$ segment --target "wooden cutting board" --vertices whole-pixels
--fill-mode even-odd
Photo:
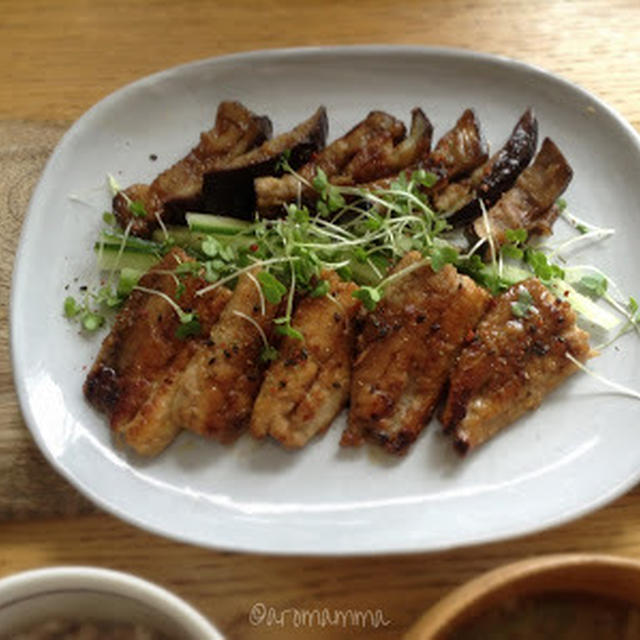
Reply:
[[[23,220],[31,194],[50,154],[61,136],[68,127],[68,123],[33,123],[25,121],[0,121],[0,333],[0,521],[40,517],[74,515],[96,511],[94,507],[53,470],[36,447],[22,418],[14,388],[9,349],[9,303],[13,262]]]

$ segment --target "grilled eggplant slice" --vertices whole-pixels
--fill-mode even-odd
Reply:
[[[256,209],[256,196],[254,186],[254,179],[261,176],[279,176],[283,174],[279,166],[283,154],[287,154],[289,165],[296,170],[310,161],[313,155],[324,148],[328,129],[327,113],[325,107],[320,107],[311,117],[290,131],[282,134],[227,163],[223,168],[217,169],[204,175],[204,210],[212,213],[252,220]]]
[[[360,185],[363,189],[374,190],[387,189],[402,174],[406,175],[417,169],[424,169],[436,175],[437,181],[429,191],[430,196],[434,198],[446,189],[450,182],[467,174],[475,169],[486,161],[488,156],[488,148],[481,132],[479,123],[472,109],[466,109],[453,128],[443,135],[431,152],[423,155],[417,155],[415,160],[392,175]],[[429,129],[429,139],[433,130]]]
[[[234,159],[261,144],[271,136],[271,122],[267,117],[254,114],[238,102],[222,102],[218,108],[215,125],[212,129],[201,134],[199,143],[184,158],[162,173],[150,184],[135,184],[116,195],[113,200],[113,211],[122,229],[130,225],[130,233],[147,238],[159,224],[158,217],[166,224],[184,224],[184,212],[191,210],[202,210],[204,205],[203,192],[203,175],[216,167],[220,168]]]
[[[404,257],[395,269],[396,274],[406,268],[408,273],[389,284],[378,307],[366,317],[363,331],[358,339],[357,353],[352,376],[349,422],[340,442],[344,445],[358,445],[364,440],[369,440],[382,446],[390,452],[400,454],[405,453],[429,420],[465,339],[481,317],[490,299],[489,294],[466,276],[458,274],[453,265],[446,265],[436,273],[417,252],[411,252]]]
[[[387,133],[382,134],[377,138],[372,138],[364,148],[356,154],[340,175],[334,177],[330,180],[333,184],[350,186],[359,185],[397,174],[402,170],[414,165],[429,155],[431,145],[433,128],[429,120],[421,109],[416,108],[412,110],[411,125],[409,135],[399,143]]]
[[[489,230],[483,216],[476,219],[472,225],[473,240],[491,237],[496,248],[505,243],[505,230],[524,228],[531,234],[548,234],[557,215],[557,210],[553,205],[566,189],[573,175],[572,169],[556,145],[549,138],[545,138],[533,164],[522,172],[511,189],[504,193],[498,201],[487,213]]]
[[[98,356],[88,375],[84,385],[84,393],[89,402],[108,415],[112,430],[140,454],[148,456],[156,455],[170,443],[180,430],[170,417],[171,399],[176,390],[175,381],[189,359],[195,347],[204,337],[194,336],[185,339],[176,335],[181,323],[168,302],[158,295],[134,289],[117,317],[113,328],[104,341]],[[184,308],[189,308],[196,312],[205,337],[231,296],[228,290],[222,287],[207,295],[196,296],[195,292],[207,283],[202,279],[192,275],[176,277],[172,272],[178,265],[192,260],[180,249],[175,248],[139,280],[139,286],[169,296]],[[177,299],[177,284],[183,285],[182,295]]]
[[[448,183],[459,177],[469,173],[485,162],[488,157],[488,147],[481,132],[480,125],[473,109],[466,109],[456,123],[454,127],[441,138],[428,158],[424,168],[438,177],[438,181],[432,189],[432,193],[437,193],[445,188]]]
[[[458,183],[451,183],[434,201],[435,209],[447,215],[447,222],[454,228],[471,222],[482,215],[481,200],[487,210],[495,204],[502,194],[513,186],[518,176],[531,162],[537,146],[538,125],[532,109],[528,109],[521,117],[503,147],[482,166],[475,170],[469,179]]]
[[[291,325],[305,337],[303,341],[293,337],[285,337],[279,347],[279,358],[269,368],[253,409],[250,431],[257,439],[269,435],[288,448],[304,447],[311,438],[327,429],[348,401],[355,339],[354,319],[361,303],[351,295],[358,288],[354,283],[344,282],[333,272],[324,272],[321,277],[330,285],[330,294],[320,297],[306,297],[298,304]]]
[[[343,171],[358,154],[367,155],[372,148],[371,141],[389,140],[396,144],[405,138],[405,128],[403,124],[388,114],[378,111],[374,111],[342,137],[336,140],[319,153],[308,163],[301,167],[298,173],[306,182],[311,182],[320,168],[331,181],[340,176],[343,180],[350,177]],[[313,200],[316,192],[302,184],[298,178],[292,175],[287,175],[280,177],[259,177],[255,181],[256,208],[262,215],[278,215],[283,204],[293,201],[300,196]]]
[[[569,304],[555,297],[539,280],[533,278],[515,285],[493,301],[489,310],[480,322],[470,343],[461,353],[451,377],[446,401],[440,417],[446,431],[453,433],[456,450],[463,453],[480,445],[529,410],[535,409],[549,392],[577,370],[577,366],[568,359],[568,353],[581,363],[593,355],[588,342],[588,334],[576,326],[576,317]]]

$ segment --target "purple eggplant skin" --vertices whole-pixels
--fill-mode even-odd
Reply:
[[[470,223],[482,215],[481,200],[487,210],[496,203],[503,193],[512,187],[520,174],[530,163],[536,151],[538,139],[538,124],[532,108],[528,108],[518,121],[509,138],[501,149],[488,162],[487,172],[481,181],[477,189],[475,198],[447,217],[447,222],[454,228]]]
[[[328,131],[328,121],[325,107],[320,107],[313,116],[292,130],[269,141],[260,148],[254,150],[237,159],[228,167],[205,174],[203,188],[204,201],[202,211],[247,220],[254,220],[256,208],[255,178],[266,176],[280,177],[283,173],[282,160],[285,155],[289,166],[295,170],[309,162],[316,153],[324,148]]]

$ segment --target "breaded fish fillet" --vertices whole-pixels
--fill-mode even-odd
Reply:
[[[184,339],[175,335],[180,326],[180,320],[168,302],[159,295],[135,289],[116,318],[113,328],[105,340],[84,384],[84,392],[89,402],[109,416],[111,428],[141,455],[155,455],[167,446],[179,432],[179,427],[172,422],[168,413],[168,399],[175,390],[174,383],[176,376],[186,364],[196,343],[204,338],[194,336]],[[196,290],[207,285],[204,280],[193,275],[177,276],[172,273],[180,263],[192,261],[182,250],[175,248],[139,280],[139,286],[167,295],[184,309],[196,311],[205,337],[230,297],[230,292],[223,287],[203,296],[195,296]],[[175,294],[179,284],[183,290],[180,296]]]
[[[194,354],[180,378],[173,404],[173,417],[176,423],[197,433],[217,439],[222,442],[232,442],[248,426],[255,398],[261,386],[265,367],[261,357],[264,346],[261,331],[268,340],[277,306],[266,303],[262,313],[262,298],[256,270],[253,274],[245,273],[240,276],[232,297],[211,330],[209,340],[197,346]]]
[[[279,347],[280,357],[269,368],[254,406],[251,422],[251,433],[258,438],[270,435],[289,448],[302,448],[313,436],[326,430],[348,400],[355,338],[354,318],[361,303],[351,295],[358,288],[354,283],[341,281],[334,271],[322,273],[322,278],[329,283],[330,293],[322,297],[306,297],[299,304],[293,316],[292,326],[304,335],[304,341],[286,336]]]
[[[416,251],[406,255],[395,269],[395,273],[408,269],[413,269],[389,284],[377,309],[367,316],[363,332],[358,339],[357,355],[352,376],[349,424],[342,437],[342,445],[357,445],[365,438],[380,444],[393,453],[404,453],[431,417],[451,369],[465,339],[481,317],[490,299],[489,294],[466,276],[458,274],[454,266],[448,265],[435,273]]]
[[[477,327],[473,340],[461,353],[451,377],[447,398],[440,418],[446,430],[453,432],[456,448],[463,453],[481,444],[529,410],[536,408],[550,391],[578,369],[567,357],[568,353],[582,363],[592,355],[588,342],[588,334],[577,327],[575,315],[568,303],[557,298],[537,279],[530,279],[512,287],[496,299]]]

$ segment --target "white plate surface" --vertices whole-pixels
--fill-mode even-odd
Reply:
[[[91,247],[110,199],[104,185],[106,173],[114,174],[122,185],[148,180],[189,150],[201,130],[209,128],[218,102],[238,98],[255,112],[270,114],[278,133],[307,117],[321,103],[330,113],[330,138],[336,138],[372,109],[383,109],[407,120],[412,106],[421,105],[436,127],[436,137],[449,128],[467,105],[475,108],[494,149],[502,143],[523,110],[531,104],[539,117],[541,136],[552,136],[572,164],[576,175],[566,195],[572,210],[590,221],[619,229],[611,242],[582,252],[574,261],[596,263],[611,274],[625,291],[638,293],[640,218],[640,145],[637,134],[611,109],[581,89],[537,69],[505,59],[455,50],[373,47],[256,52],[194,63],[148,77],[111,95],[87,112],[68,132],[52,156],[33,197],[22,234],[14,275],[11,319],[13,358],[18,391],[25,418],[40,448],[59,471],[100,506],[122,518],[162,535],[208,547],[283,554],[355,554],[436,550],[524,534],[568,520],[604,504],[632,486],[640,476],[639,402],[613,394],[585,375],[576,375],[535,411],[464,460],[458,459],[434,422],[404,459],[393,459],[367,448],[346,452],[337,446],[342,423],[301,452],[288,453],[272,443],[257,443],[246,437],[229,448],[184,433],[163,455],[152,461],[137,460],[113,448],[105,420],[84,401],[81,389],[86,370],[99,350],[100,337],[83,337],[60,313],[65,295],[96,279]],[[601,373],[625,384],[639,386],[640,341],[629,335],[591,364]],[[559,220],[557,235],[568,232]],[[74,193],[86,203],[68,198]]]

